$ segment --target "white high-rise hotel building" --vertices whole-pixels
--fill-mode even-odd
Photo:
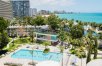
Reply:
[[[20,17],[20,18],[24,17],[29,16],[29,9],[30,7],[29,0],[0,0],[0,17],[3,17],[8,19],[12,19],[14,17]]]
[[[37,9],[35,8],[30,8],[29,13],[32,18],[34,16],[37,15]]]
[[[12,6],[9,0],[0,0],[0,17],[5,17],[3,18],[11,19],[13,16],[12,10]]]

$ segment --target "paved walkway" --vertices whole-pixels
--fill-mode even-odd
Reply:
[[[7,44],[7,48],[9,48],[10,44],[15,40],[20,39],[18,38],[14,38]]]

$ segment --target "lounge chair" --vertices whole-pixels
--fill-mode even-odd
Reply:
[[[5,66],[22,66],[22,64],[15,63],[11,63],[7,62],[3,64],[5,65],[3,66],[7,65]]]
[[[27,64],[31,65],[36,66],[37,62],[30,62]]]
[[[30,46],[25,47],[28,48],[30,48]]]

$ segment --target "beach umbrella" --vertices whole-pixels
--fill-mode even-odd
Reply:
[[[37,64],[35,65],[38,66],[60,66],[60,63],[53,61],[44,61],[40,62]]]
[[[95,59],[97,60],[93,60],[88,63],[87,66],[102,66],[102,59]]]

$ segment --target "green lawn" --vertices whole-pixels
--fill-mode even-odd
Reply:
[[[102,57],[98,57],[97,59],[102,59]]]
[[[12,39],[13,38],[9,38],[9,43]]]
[[[19,44],[30,43],[30,38],[28,37],[26,38],[20,38],[14,41],[15,44]]]
[[[29,37],[25,38],[20,38],[16,40],[13,41],[15,42],[13,42],[8,46],[10,47],[5,50],[11,51],[15,50],[17,48],[21,45],[30,44],[30,42]]]

